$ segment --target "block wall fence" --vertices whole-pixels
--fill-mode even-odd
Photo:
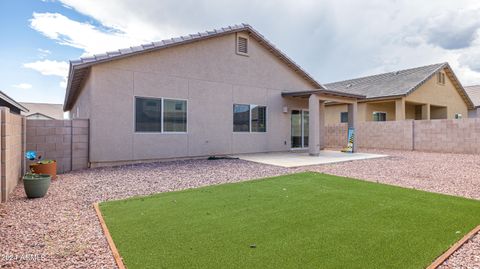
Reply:
[[[32,150],[35,151],[45,159],[55,159],[57,162],[57,173],[61,174],[69,171],[88,168],[88,157],[89,125],[88,119],[77,119],[73,120],[26,120],[26,151]],[[28,160],[27,165],[31,162]]]
[[[0,157],[1,161],[0,170],[0,184],[1,188],[0,195],[0,202],[6,202],[10,194],[18,183],[22,176],[25,168],[25,161],[23,157],[23,153],[25,150],[25,126],[26,122],[25,117],[11,113],[9,108],[5,107],[0,107],[1,135],[1,152]]]
[[[356,142],[358,148],[383,149],[413,150],[430,152],[453,153],[480,154],[480,118],[468,118],[470,119],[446,120],[411,120],[397,121],[375,122],[362,122],[357,124],[356,133]],[[325,126],[326,140],[326,147],[335,148],[345,147],[347,139],[347,124],[341,123],[339,124],[330,124]]]

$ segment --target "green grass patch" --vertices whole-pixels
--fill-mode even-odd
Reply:
[[[100,208],[114,241],[128,268],[364,268],[424,268],[453,244],[480,223],[480,201],[473,200],[316,173],[295,174],[240,183],[220,185],[101,203]]]

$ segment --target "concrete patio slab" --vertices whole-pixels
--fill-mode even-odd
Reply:
[[[264,153],[244,154],[234,155],[232,156],[240,159],[259,163],[290,168],[292,167],[296,167],[327,164],[359,160],[387,157],[388,155],[373,154],[367,153],[344,153],[339,151],[321,150],[319,156],[311,156],[306,152],[284,152]]]

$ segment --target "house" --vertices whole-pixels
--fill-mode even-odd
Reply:
[[[21,114],[25,115],[27,119],[64,119],[63,104],[38,103],[29,103],[23,102],[21,103],[24,107],[28,108],[29,112],[26,112]]]
[[[22,112],[26,112],[25,113],[29,111],[28,108],[17,102],[13,99],[1,91],[0,92],[0,106],[3,107],[7,107],[9,108],[11,113],[16,114],[21,114]]]
[[[181,158],[244,153],[284,151],[294,148],[307,149],[311,155],[318,155],[324,143],[325,102],[345,103],[350,112],[350,125],[354,127],[356,120],[357,100],[365,97],[361,95],[328,90],[248,24],[242,24],[119,50],[70,62],[69,74],[64,105],[64,110],[69,112],[71,118],[88,118],[90,123],[89,152],[90,167],[94,167],[163,159]]]
[[[470,118],[480,118],[480,85],[473,85],[471,86],[466,86],[465,89],[468,95],[472,101],[475,108],[469,109],[468,116]]]
[[[366,95],[365,99],[360,100],[358,104],[358,118],[359,122],[368,121],[386,121],[412,119],[417,120],[468,118],[468,109],[472,109],[474,105],[448,63],[442,63],[380,74],[331,83],[325,85],[329,90],[361,95]],[[346,106],[329,102],[326,109],[326,124],[346,122],[348,115]]]

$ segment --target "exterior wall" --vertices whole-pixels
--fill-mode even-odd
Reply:
[[[437,83],[437,77],[435,76],[432,77],[416,90],[406,97],[406,102],[412,102],[429,104],[437,106],[447,106],[447,119],[454,119],[456,113],[461,113],[464,118],[468,117],[468,108],[465,102],[460,95],[447,75],[445,75],[446,78],[445,85],[441,85]]]
[[[308,101],[281,97],[281,91],[314,89],[314,87],[253,39],[249,40],[249,57],[235,54],[235,34],[215,38],[170,48],[93,66],[90,75],[91,80],[89,93],[90,129],[90,159],[93,167],[108,163],[157,159],[215,155],[250,152],[282,151],[290,149],[290,113],[283,113],[283,107],[296,108],[308,108]],[[150,133],[134,133],[134,100],[135,96],[187,99],[187,134]],[[267,133],[233,133],[233,103],[267,105]]]
[[[373,121],[373,112],[386,112],[387,114],[387,121],[394,121],[395,119],[395,102],[382,102],[380,103],[364,103],[365,107],[363,118],[363,121]]]
[[[26,120],[26,149],[35,151],[45,159],[55,159],[57,162],[57,173],[63,173],[74,170],[88,168],[88,120],[81,120]]]
[[[480,154],[480,118],[469,118],[457,120],[411,120],[387,122],[362,122],[357,124],[356,137],[357,147],[362,148],[389,149],[414,150],[432,152],[455,153]],[[345,147],[347,139],[347,126],[344,122],[343,124],[332,124],[326,126],[326,146],[332,148],[341,148]]]
[[[25,121],[24,117],[10,112],[9,108],[2,107],[0,108],[1,120],[1,170],[0,177],[1,193],[0,191],[1,202],[7,201],[9,195],[13,190],[23,175],[24,167],[24,162],[23,153],[25,150],[24,144],[25,138]]]
[[[328,124],[333,124],[340,123],[341,117],[341,112],[348,112],[348,107],[346,104],[342,104],[340,105],[330,105],[326,106],[325,111],[325,123]]]
[[[93,76],[88,76],[80,93],[78,97],[69,114],[70,114],[69,118],[72,119],[88,119],[90,116],[90,100],[91,90],[93,82]]]

